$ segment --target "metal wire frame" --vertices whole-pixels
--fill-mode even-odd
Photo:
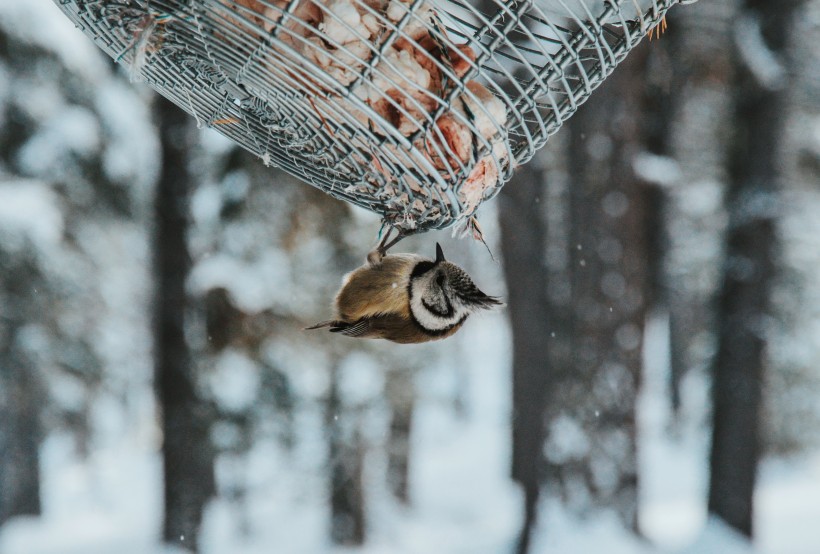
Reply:
[[[480,203],[494,196],[519,165],[528,161],[678,0],[54,0],[69,18],[113,58],[129,65],[135,78],[142,79],[195,117],[201,127],[212,127],[257,155],[268,165],[275,165],[338,198],[357,204],[382,215],[387,223],[407,233],[470,221]],[[468,153],[455,143],[451,130],[470,133]],[[481,91],[490,91],[503,105],[503,118]],[[352,6],[369,28],[350,19]],[[474,178],[488,167],[494,168],[484,180]],[[423,67],[415,75],[407,67]]]

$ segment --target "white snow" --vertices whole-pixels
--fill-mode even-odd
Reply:
[[[89,110],[78,106],[63,106],[58,112],[47,119],[37,133],[27,141],[18,154],[20,166],[29,175],[36,176],[57,175],[66,162],[65,155],[71,153],[81,157],[88,157],[99,149],[100,141],[100,131],[97,119]]]
[[[230,349],[221,353],[217,358],[214,368],[208,377],[211,388],[211,392],[219,405],[228,410],[237,412],[251,406],[256,398],[259,390],[260,379],[257,365],[242,352]]]
[[[554,463],[565,463],[582,458],[589,452],[590,446],[589,439],[582,426],[575,420],[563,414],[551,422],[548,435],[549,439],[545,445],[543,451],[547,459]]]
[[[669,377],[668,314],[651,314],[647,321],[645,335],[643,384],[638,400],[639,464],[639,526],[646,537],[664,549],[675,550],[685,546],[692,541],[706,521],[705,499],[707,483],[706,466],[708,442],[703,432],[698,418],[686,418],[687,424],[683,429],[673,431],[669,417],[671,407],[666,389]],[[686,404],[690,404],[693,398],[685,397]]]
[[[55,3],[42,0],[31,0],[24,2],[5,0],[0,3],[0,20],[5,29],[16,34],[20,39],[38,44],[48,49],[58,56],[66,67],[86,79],[93,81],[108,72],[104,58],[100,56],[97,48],[92,41],[76,30],[70,20],[63,14]]]
[[[817,523],[820,516],[820,451],[796,459],[772,461],[763,466],[760,477],[760,485],[756,493],[757,511],[755,522],[758,533],[757,542],[759,551],[767,553],[802,554],[816,554],[820,548],[820,531]]]
[[[44,514],[43,518],[24,518],[15,520],[0,530],[0,550],[6,554],[82,554],[118,552],[124,554],[171,553],[157,545],[154,537],[158,523],[157,516],[161,503],[160,489],[144,485],[158,482],[160,475],[159,458],[148,454],[154,445],[134,441],[133,437],[126,437],[94,452],[90,460],[81,463],[74,458],[70,438],[58,434],[49,437],[42,449],[44,480],[42,484],[43,492]]]
[[[46,121],[58,114],[63,107],[63,98],[59,91],[52,83],[39,81],[31,78],[10,79],[11,91],[9,100],[13,102],[27,115],[37,121]]]
[[[681,554],[750,554],[756,551],[745,538],[717,518],[709,518],[706,524],[701,530],[695,540],[685,548],[680,551]],[[793,552],[790,550],[784,550],[783,554]]]
[[[537,529],[531,552],[541,554],[585,554],[603,552],[607,554],[647,554],[658,552],[652,545],[624,532],[623,526],[618,520],[615,514],[607,512],[596,514],[586,519],[581,519],[568,515],[556,501],[548,500],[541,505],[542,516]]]
[[[351,406],[362,405],[378,400],[379,396],[384,392],[385,374],[383,366],[370,355],[363,352],[351,352],[341,362],[338,369],[339,373],[339,392],[344,404]]]
[[[773,90],[780,89],[786,85],[786,70],[782,63],[766,44],[762,33],[760,21],[756,18],[747,15],[737,17],[734,24],[735,42],[739,53],[749,70],[763,87]]]
[[[282,253],[269,250],[259,259],[243,262],[231,256],[218,254],[203,259],[194,268],[190,276],[189,288],[193,294],[199,294],[213,288],[223,287],[228,290],[239,308],[251,313],[259,312],[278,303],[285,304],[289,294],[288,287],[273,287],[270,283],[283,283],[289,280],[290,259]]]
[[[17,179],[4,181],[0,180],[0,229],[6,237],[7,241],[14,240],[19,241],[22,236],[28,237],[33,243],[43,249],[54,246],[61,240],[64,224],[58,198],[46,184],[38,181]],[[18,242],[17,248],[24,246]]]
[[[647,182],[663,186],[672,186],[680,180],[682,175],[680,166],[675,160],[669,157],[652,154],[648,152],[641,152],[634,157],[633,164],[633,168],[639,178]]]
[[[146,200],[159,171],[159,147],[149,106],[135,89],[118,79],[112,79],[99,86],[96,91],[95,106],[105,126],[104,154],[103,159],[105,172],[111,179],[128,183],[130,194],[143,201]]]

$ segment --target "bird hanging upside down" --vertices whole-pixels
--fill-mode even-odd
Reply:
[[[345,276],[342,287],[335,298],[336,319],[322,322],[306,329],[329,328],[330,332],[361,338],[381,338],[398,343],[419,343],[445,338],[455,333],[471,313],[503,305],[498,299],[487,295],[479,290],[464,270],[445,259],[441,247],[437,243],[435,261],[413,254],[385,255],[383,249],[368,256],[368,263]]]

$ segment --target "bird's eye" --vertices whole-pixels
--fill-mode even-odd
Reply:
[[[445,280],[445,278],[443,274],[439,273],[436,278],[436,283],[439,287],[443,287]]]

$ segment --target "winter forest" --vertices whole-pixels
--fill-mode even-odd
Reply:
[[[705,0],[670,10],[664,35],[638,45],[607,80],[479,214],[487,245],[440,230],[408,237],[395,250],[434,257],[435,245],[507,306],[472,316],[454,337],[410,346],[302,330],[327,317],[343,275],[360,265],[377,240],[380,217],[324,194],[260,160],[178,109],[97,48],[48,0],[0,0],[0,554],[321,553],[402,554],[734,554],[812,554],[820,552],[820,113],[820,0]]]

